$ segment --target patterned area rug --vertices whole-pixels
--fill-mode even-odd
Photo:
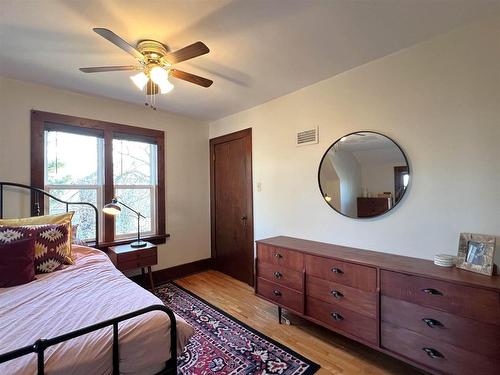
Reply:
[[[194,327],[196,332],[184,351],[179,357],[179,374],[252,374],[309,375],[313,374],[319,369],[318,365],[244,324],[188,291],[172,282],[156,288],[156,295],[170,308]]]

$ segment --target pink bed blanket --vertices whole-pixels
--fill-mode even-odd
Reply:
[[[160,299],[131,281],[118,271],[103,252],[89,247],[73,246],[76,257],[75,264],[49,274],[37,275],[37,279],[29,284],[8,288],[0,288],[0,354],[34,343],[38,338],[50,338],[155,304],[162,304]],[[170,320],[164,312],[151,312],[119,324],[119,336],[120,374],[154,374],[162,369],[166,360],[170,359]],[[48,348],[45,352],[46,374],[112,374],[112,326]],[[36,357],[34,353],[0,365],[0,374],[36,374]],[[177,316],[178,350],[182,350],[193,333],[193,328]]]

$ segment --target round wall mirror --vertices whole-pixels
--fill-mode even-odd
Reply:
[[[391,139],[379,133],[367,131],[361,131],[346,135],[332,144],[324,154],[319,167],[318,176],[320,190],[324,200],[335,210],[343,215],[353,218],[372,218],[383,214],[389,211],[400,202],[409,184],[410,172],[407,159],[401,148]]]

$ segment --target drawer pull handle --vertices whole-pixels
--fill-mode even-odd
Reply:
[[[429,357],[434,359],[437,358],[444,358],[444,355],[438,351],[432,348],[425,347],[421,349],[429,356]]]
[[[275,253],[274,256],[275,257],[279,259],[283,257],[280,253]]]
[[[340,321],[344,320],[344,317],[338,313],[334,312],[335,313],[331,313],[331,317],[335,320],[338,321]]]
[[[334,267],[331,270],[331,272],[338,274],[343,274],[343,271],[341,269]]]
[[[274,290],[274,295],[276,296],[280,296],[283,294],[278,290]]]
[[[274,273],[275,278],[279,279],[280,278],[283,276],[280,272],[277,271],[275,272]]]
[[[422,289],[422,293],[423,292],[430,295],[438,295],[442,296],[443,294],[443,293],[435,289],[431,288],[424,288],[426,289]]]
[[[344,297],[343,293],[340,293],[342,292],[336,290],[332,290],[331,293],[336,299],[340,299],[340,298]]]
[[[422,321],[428,325],[428,326],[432,328],[439,327],[444,327],[444,325],[442,323],[437,320],[429,318],[423,318]]]

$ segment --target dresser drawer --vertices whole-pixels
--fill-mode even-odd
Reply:
[[[448,374],[461,375],[469,375],[473,374],[482,375],[498,374],[500,367],[500,361],[489,358],[428,337],[424,336],[412,331],[398,327],[386,322],[382,322],[381,329],[381,346],[386,349],[428,367]]]
[[[482,323],[445,312],[417,305],[385,296],[381,297],[381,320],[392,324],[421,334],[430,338],[445,342],[477,353],[485,356],[500,359],[500,328],[494,325]]]
[[[282,266],[265,263],[259,260],[257,266],[257,271],[258,277],[260,277],[284,286],[294,289],[303,293],[303,271],[298,271],[287,268]]]
[[[334,303],[371,318],[376,318],[377,306],[377,294],[372,292],[368,292],[341,284],[311,276],[308,275],[306,279],[306,291],[307,295],[328,303]]]
[[[135,250],[130,252],[126,252],[117,254],[117,258],[119,263],[132,261],[136,261],[145,258],[157,257],[157,249],[155,246],[154,248],[150,248],[141,250]]]
[[[331,328],[337,331],[341,331],[345,333],[350,334],[373,344],[377,344],[377,324],[376,320],[357,313],[337,304],[327,303],[313,297],[307,296],[306,303],[306,315],[327,324]]]
[[[258,277],[257,282],[257,294],[262,296],[279,304],[285,307],[300,313],[302,314],[304,311],[304,294],[294,290]]]
[[[500,325],[500,295],[498,292],[482,289],[469,287],[423,277],[412,276],[396,272],[382,270],[381,273],[381,293],[386,296],[404,300],[412,303],[445,311],[484,322],[493,324]]]
[[[117,265],[115,266],[121,271],[129,270],[142,267],[152,266],[157,264],[157,260],[156,256],[148,257],[142,257],[135,260],[121,261],[121,257]]]
[[[257,250],[258,261],[285,267],[298,271],[303,271],[303,254],[295,251],[277,247],[261,244],[259,242]]]
[[[377,273],[375,268],[355,264],[311,255],[305,255],[305,261],[306,273],[313,276],[342,284],[366,291],[375,292],[377,288]]]

